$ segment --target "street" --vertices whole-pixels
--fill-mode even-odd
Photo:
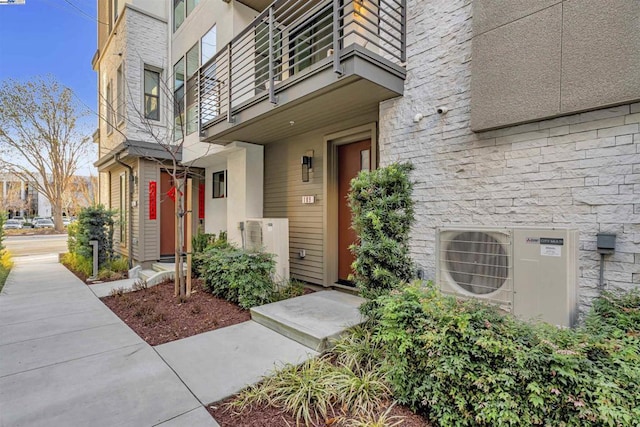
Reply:
[[[67,252],[67,234],[60,234],[58,235],[45,235],[23,236],[6,236],[4,240],[4,245],[10,252],[13,257],[18,257],[32,255],[54,254]]]

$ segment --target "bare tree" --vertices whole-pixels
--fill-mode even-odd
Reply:
[[[97,204],[97,177],[93,176],[72,176],[63,195],[63,208],[67,216],[76,215],[81,208]]]
[[[0,159],[4,167],[14,172],[24,180],[29,182],[50,201],[56,230],[62,231],[63,196],[78,168],[78,162],[87,153],[89,137],[80,132],[77,126],[77,120],[85,114],[79,110],[70,89],[61,85],[52,78],[39,78],[23,83],[12,79],[2,82],[0,89]]]
[[[169,100],[173,107],[174,119],[166,126],[158,126],[156,121],[147,118],[137,99],[133,98],[131,94],[135,93],[126,80],[126,88],[129,95],[128,106],[134,113],[129,117],[125,111],[123,118],[130,130],[143,131],[148,136],[148,141],[156,143],[166,155],[164,160],[142,155],[147,160],[157,162],[160,166],[170,177],[175,186],[171,193],[175,208],[175,278],[175,296],[181,300],[189,297],[191,292],[189,262],[187,262],[187,272],[184,268],[185,260],[188,256],[190,243],[184,228],[185,218],[188,214],[186,198],[188,178],[196,175],[190,164],[181,161],[184,144],[187,133],[186,113],[184,109],[184,98],[175,99],[173,84],[169,82],[175,76],[171,75],[165,80],[159,78],[158,89],[162,99]],[[106,116],[98,115],[104,122],[113,121],[118,109],[115,103],[110,105],[106,97],[100,94],[100,101],[105,106]],[[118,128],[114,127],[115,131],[127,139],[126,135]],[[209,146],[204,155],[210,151]],[[170,197],[165,194],[161,197]],[[132,236],[130,231],[127,236]]]

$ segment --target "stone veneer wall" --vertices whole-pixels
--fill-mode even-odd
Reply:
[[[628,289],[640,286],[640,102],[475,134],[470,130],[471,20],[471,0],[410,0],[408,4],[407,73],[405,96],[380,104],[380,157],[382,165],[397,161],[412,161],[416,167],[414,174],[417,223],[412,235],[412,255],[429,279],[435,277],[435,227],[449,225],[546,226],[579,228],[580,232],[580,310],[583,315],[592,298],[598,294],[599,260],[595,245],[596,232],[613,232],[617,234],[616,253],[605,260],[605,287]],[[437,105],[450,108],[446,115],[435,114]],[[412,121],[417,112],[426,116],[417,124]]]

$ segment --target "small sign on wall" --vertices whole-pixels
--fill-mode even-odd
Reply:
[[[157,185],[156,181],[149,181],[149,220],[157,220]]]
[[[315,202],[315,196],[311,195],[309,196],[302,196],[302,204],[314,204]]]

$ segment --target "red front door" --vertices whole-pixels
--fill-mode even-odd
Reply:
[[[351,227],[351,211],[349,207],[347,198],[350,188],[350,183],[353,178],[357,176],[358,172],[364,169],[369,170],[371,158],[371,140],[362,141],[338,146],[338,195],[339,199],[338,208],[338,281],[344,284],[352,284],[349,280],[349,276],[352,272],[351,266],[355,258],[348,247],[357,241],[357,237],[354,231]]]

